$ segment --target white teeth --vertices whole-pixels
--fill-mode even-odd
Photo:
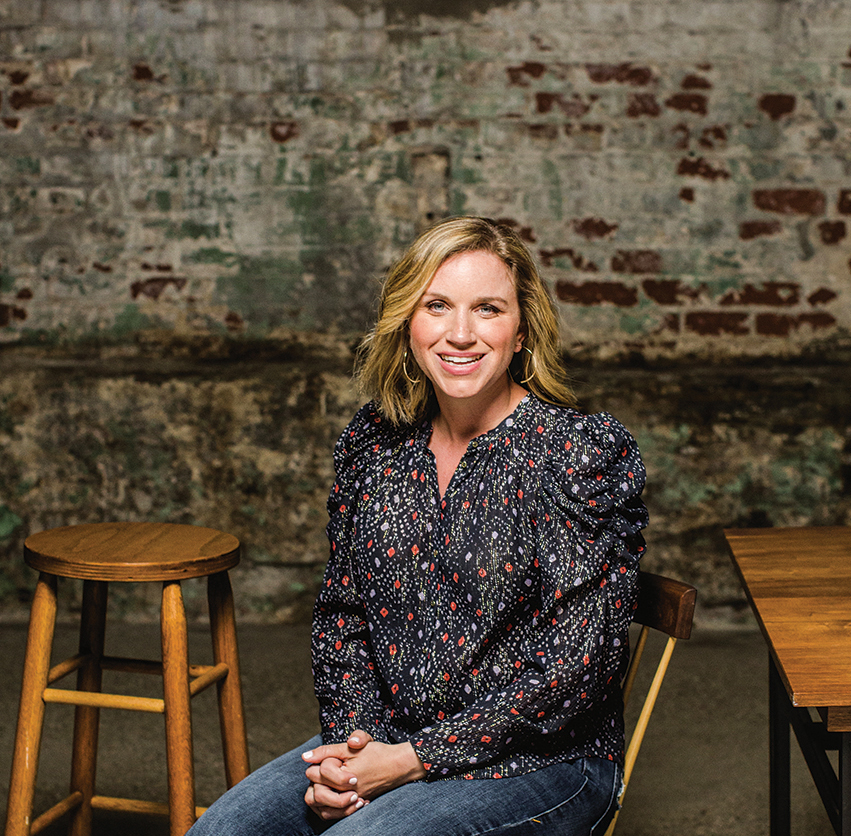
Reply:
[[[481,355],[473,357],[452,357],[444,355],[441,355],[441,359],[445,362],[456,365],[468,365],[477,362],[481,357]]]

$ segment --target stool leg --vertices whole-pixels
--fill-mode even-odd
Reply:
[[[244,714],[232,591],[227,571],[210,575],[208,582],[208,593],[214,660],[214,664],[227,663],[229,670],[228,675],[217,683],[218,687],[219,713],[227,783],[229,789],[250,773]]]
[[[82,796],[82,802],[75,812],[70,829],[70,836],[90,836],[92,825],[92,813],[91,800],[94,795],[99,731],[99,708],[78,705],[75,710],[71,780],[71,793],[79,792]],[[79,646],[79,653],[89,658],[79,669],[77,677],[77,691],[100,692],[102,684],[101,660],[103,655],[108,588],[108,583],[100,581],[84,581]]]
[[[44,714],[43,693],[47,683],[55,622],[57,581],[55,576],[41,573],[37,585],[31,611],[16,735],[9,790],[5,836],[29,836]]]
[[[189,682],[187,626],[181,587],[179,581],[168,581],[163,584],[161,619],[163,672],[170,823],[170,836],[182,836],[195,821],[195,794]]]

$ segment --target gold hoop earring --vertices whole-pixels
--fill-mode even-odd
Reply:
[[[536,373],[536,365],[534,353],[527,347],[523,345],[523,349],[528,352],[531,358],[531,366],[532,370],[530,374],[525,379],[521,380],[521,385],[526,383],[535,377]]]
[[[403,374],[412,385],[417,385],[420,381],[419,377],[416,380],[411,378],[407,371],[406,362],[408,354],[406,349],[403,356],[402,366]]]

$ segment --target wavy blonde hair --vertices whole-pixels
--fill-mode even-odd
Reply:
[[[398,262],[390,270],[383,284],[377,322],[361,343],[356,371],[356,377],[364,394],[375,402],[383,415],[394,424],[412,423],[437,414],[437,404],[432,385],[408,354],[410,319],[437,270],[448,259],[461,253],[481,251],[493,254],[505,264],[512,276],[519,303],[524,350],[516,353],[508,370],[515,380],[544,401],[557,405],[572,406],[577,402],[567,382],[560,350],[558,319],[555,307],[529,250],[513,230],[488,218],[474,217],[456,217],[440,221],[418,236]]]

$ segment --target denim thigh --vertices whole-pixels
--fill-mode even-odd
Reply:
[[[318,736],[255,771],[215,802],[190,830],[188,836],[314,836],[323,832],[330,836],[518,836],[596,836],[603,833],[615,809],[621,769],[607,760],[590,758],[549,766],[525,775],[499,779],[445,780],[409,783],[377,798],[350,816],[328,826],[304,805],[304,794],[308,785],[301,753],[322,744]]]

